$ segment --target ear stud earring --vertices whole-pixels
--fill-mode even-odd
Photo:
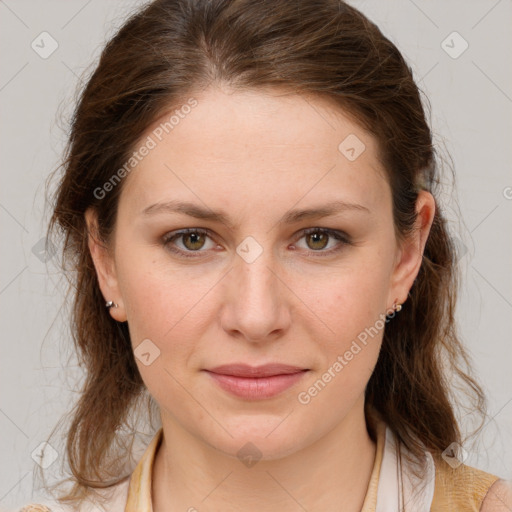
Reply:
[[[107,301],[105,304],[106,308],[108,309],[113,308],[117,308],[118,306],[118,304],[117,304],[112,301]]]

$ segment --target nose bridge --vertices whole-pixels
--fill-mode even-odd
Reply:
[[[286,326],[287,315],[285,309],[284,299],[281,295],[282,291],[276,274],[274,256],[270,243],[262,240],[261,244],[254,236],[247,236],[236,248],[237,255],[231,275],[231,302],[227,304],[229,313],[224,317],[224,329],[240,331],[246,339],[254,341],[263,340],[274,331],[282,329]]]
[[[276,302],[275,292],[276,292],[275,274],[269,270],[275,266],[273,251],[268,240],[259,242],[254,236],[247,236],[237,247],[236,251],[238,256],[235,266],[235,271],[237,283],[238,295],[240,299],[245,298],[249,305],[254,301],[258,302],[260,307],[265,306],[265,303]]]

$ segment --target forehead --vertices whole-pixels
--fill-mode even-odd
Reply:
[[[179,197],[214,200],[218,204],[226,203],[235,204],[237,197],[245,207],[248,201],[257,208],[268,206],[269,201],[290,207],[290,200],[294,203],[307,196],[317,201],[327,193],[337,199],[378,201],[387,185],[384,172],[378,159],[377,140],[344,112],[325,98],[285,93],[274,90],[235,91],[218,87],[213,87],[192,96],[196,102],[193,108],[175,108],[155,121],[141,138],[141,143],[150,139],[152,148],[127,176],[122,196],[130,202],[131,210],[141,210],[149,203]]]

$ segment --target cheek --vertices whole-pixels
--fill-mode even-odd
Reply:
[[[134,248],[127,257],[118,260],[118,268],[119,284],[131,331],[135,334],[133,341],[135,345],[142,339],[152,336],[160,340],[187,324],[187,320],[206,291],[204,289],[210,279],[197,279],[197,275],[177,267],[173,268],[165,259],[165,255],[159,254],[161,250],[145,249],[138,250]]]
[[[156,272],[150,258],[145,261],[141,258],[137,258],[135,253],[131,252],[129,257],[119,259],[117,270],[119,281],[120,290],[126,312],[131,341],[139,371],[148,388],[153,391],[158,382],[166,381],[163,362],[165,354],[170,350],[174,358],[179,358],[182,351],[179,342],[171,347],[163,345],[163,340],[182,326],[177,320],[184,315],[183,308],[186,301],[183,296],[186,290],[178,296],[169,293],[169,286],[172,290],[172,276],[167,276],[163,273]],[[181,339],[177,336],[176,341]]]
[[[338,421],[347,413],[364,392],[378,359],[385,323],[385,312],[388,287],[387,274],[378,266],[372,268],[367,267],[330,277],[328,291],[314,296],[315,311],[329,329],[318,327],[318,331],[310,330],[310,337],[315,341],[316,349],[321,351],[320,363],[311,378],[299,391],[297,400],[309,414]]]
[[[386,310],[386,302],[389,290],[389,274],[383,266],[367,264],[344,269],[334,272],[322,279],[322,285],[318,284],[311,288],[314,293],[309,295],[313,309],[335,335],[334,340],[334,348],[338,348],[340,340],[348,341],[366,328],[371,328]]]
[[[178,277],[159,270],[154,265],[144,268],[142,264],[135,267],[125,267],[125,272],[122,278],[122,293],[126,309],[130,334],[135,354],[135,359],[141,376],[147,388],[159,404],[165,404],[172,395],[174,403],[186,403],[190,398],[179,383],[185,381],[184,375],[195,348],[195,344],[201,324],[200,318],[201,310],[199,300],[202,295],[196,286],[191,286],[191,282],[183,276]]]

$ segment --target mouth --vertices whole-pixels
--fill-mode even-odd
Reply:
[[[269,364],[255,367],[244,364],[232,364],[219,366],[205,371],[223,390],[235,396],[249,400],[258,400],[271,398],[283,392],[299,382],[309,370],[300,367],[280,364]]]

